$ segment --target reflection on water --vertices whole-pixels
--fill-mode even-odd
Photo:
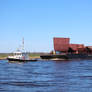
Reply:
[[[8,60],[1,60],[0,63],[0,92],[92,92],[92,60],[84,60],[76,61],[78,60],[72,61],[46,61],[30,62],[22,63],[24,62],[18,63],[20,62],[11,62],[13,63],[6,61]]]

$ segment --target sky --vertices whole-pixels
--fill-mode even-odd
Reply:
[[[88,45],[92,45],[92,0],[0,0],[0,52],[12,52],[21,46],[22,42],[22,38],[24,37],[25,44],[25,48],[27,51],[34,52],[50,52],[52,49],[53,51],[53,37],[67,37],[71,38],[71,43],[76,43]]]

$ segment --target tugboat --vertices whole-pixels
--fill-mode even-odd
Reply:
[[[10,61],[18,61],[22,62],[31,61],[37,61],[37,59],[30,59],[29,57],[29,53],[25,52],[24,47],[24,40],[23,38],[23,42],[22,45],[23,43],[22,50],[19,50],[19,49],[15,52],[14,52],[12,56],[8,56],[7,59]]]

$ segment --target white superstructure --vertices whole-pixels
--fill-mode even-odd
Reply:
[[[13,53],[13,56],[8,56],[9,59],[18,59],[25,60],[29,60],[29,56],[27,52],[23,52],[17,51]]]

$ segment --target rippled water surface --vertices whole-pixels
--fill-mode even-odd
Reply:
[[[6,60],[0,60],[0,92],[92,92],[92,60],[85,60],[63,61],[46,61],[28,62],[24,63],[14,62],[13,63],[9,62]]]

